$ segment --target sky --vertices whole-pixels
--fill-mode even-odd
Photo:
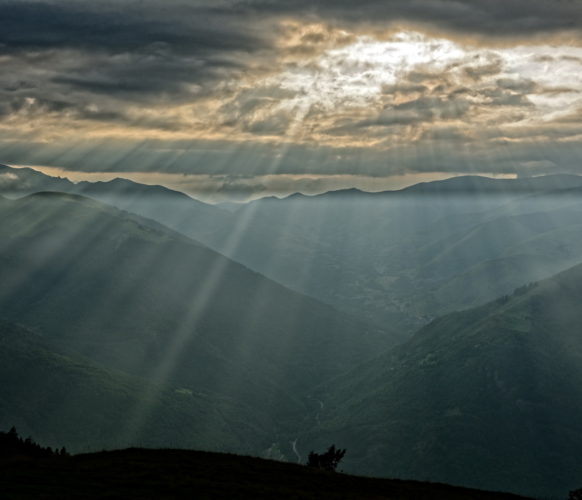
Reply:
[[[238,200],[298,192],[313,193],[352,187],[373,191],[398,188],[417,182],[467,174],[509,177],[582,172],[582,0],[329,0],[94,0],[0,0],[0,163],[28,166],[76,180],[120,177],[172,186],[209,201]]]

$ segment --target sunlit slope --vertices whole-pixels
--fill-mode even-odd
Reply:
[[[314,385],[345,370],[389,345],[389,336],[311,299],[289,290],[185,237],[137,217],[81,197],[51,193],[41,193],[14,201],[4,201],[0,215],[0,310],[4,316],[43,334],[56,347],[81,353],[100,363],[162,383],[166,382],[193,391],[219,393],[251,406],[262,416],[269,415],[276,426],[305,417],[305,398]]]
[[[485,261],[528,252],[532,255],[545,255],[558,258],[572,258],[574,254],[579,257],[580,242],[576,235],[582,225],[581,217],[582,209],[580,205],[572,208],[512,216],[504,216],[478,224],[445,237],[434,242],[430,242],[420,251],[419,260],[424,263],[420,276],[427,275],[433,278],[448,277],[470,268]],[[571,248],[563,248],[562,255],[552,250],[570,243]]]
[[[511,292],[515,287],[545,278],[581,262],[582,258],[582,198],[573,205],[559,209],[522,215],[506,216],[493,219],[430,244],[420,250],[422,263],[416,275],[419,283],[426,282],[426,287],[418,288],[416,298],[428,314],[435,315],[484,303],[494,298]]]
[[[0,321],[0,427],[5,430],[15,425],[24,436],[32,435],[44,444],[56,447],[66,446],[69,451],[81,452],[134,445],[161,447],[191,447],[210,450],[246,450],[250,452],[263,434],[264,429],[257,425],[255,415],[225,398],[167,388],[161,390],[141,379],[113,370],[108,370],[78,356],[60,354],[51,350],[43,338],[15,325]],[[149,415],[136,415],[136,409],[150,407]]]
[[[511,296],[477,308],[441,317],[419,331],[407,343],[336,380],[329,391],[322,390],[321,398],[325,405],[320,417],[321,424],[306,441],[337,442],[351,451],[345,462],[348,470],[377,475],[423,478],[485,488],[504,489],[537,496],[552,495],[562,496],[579,484],[582,476],[582,366],[582,266],[578,266],[536,285],[521,289]]]

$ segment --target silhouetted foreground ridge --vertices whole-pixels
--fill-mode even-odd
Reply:
[[[15,455],[11,456],[4,447],[0,460],[0,489],[3,498],[18,499],[59,499],[68,498],[98,499],[218,498],[319,498],[339,498],[413,500],[520,500],[520,496],[459,488],[447,485],[395,480],[365,478],[327,472],[300,465],[226,454],[179,450],[130,449],[71,456],[61,456],[45,449],[42,454],[24,454],[14,447]],[[2,434],[3,445],[8,434]]]

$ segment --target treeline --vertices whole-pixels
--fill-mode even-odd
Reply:
[[[518,296],[523,295],[529,291],[537,287],[539,282],[532,282],[527,284],[526,284],[515,289],[512,295],[504,295],[496,299],[495,302],[500,305],[507,303],[512,296]]]
[[[4,457],[11,456],[43,457],[68,456],[68,453],[65,447],[53,450],[51,447],[43,447],[33,441],[31,437],[24,439],[18,435],[17,428],[13,427],[7,432],[0,432],[0,456]]]

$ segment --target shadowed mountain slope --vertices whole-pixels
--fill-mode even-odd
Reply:
[[[514,294],[481,307],[447,315],[434,321],[414,335],[408,342],[341,377],[323,389],[319,396],[325,406],[320,415],[320,425],[304,441],[338,442],[352,451],[346,462],[346,469],[374,475],[417,477],[477,487],[502,489],[538,496],[562,496],[579,484],[582,471],[582,315],[582,266],[578,266],[547,280],[518,290]]]
[[[311,299],[289,290],[193,241],[154,223],[82,197],[55,193],[40,193],[13,201],[5,200],[0,207],[0,313],[8,320],[18,322],[43,335],[54,349],[81,354],[103,365],[154,381],[190,391],[217,394],[234,399],[245,408],[252,408],[270,440],[260,444],[269,446],[277,432],[295,426],[310,414],[308,396],[312,387],[321,381],[339,374],[391,344],[390,336]]]
[[[202,449],[246,450],[250,453],[265,431],[259,426],[253,427],[252,422],[256,422],[256,414],[225,398],[169,387],[159,388],[144,380],[116,370],[106,369],[77,355],[52,351],[45,339],[20,327],[0,320],[0,427],[5,428],[15,425],[25,436],[32,435],[44,444],[57,448],[66,445],[69,451],[77,452],[135,445],[162,447],[194,447]],[[148,414],[138,414],[139,408],[149,408]]]

